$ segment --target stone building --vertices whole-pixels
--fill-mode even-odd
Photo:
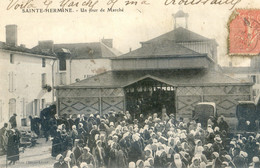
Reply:
[[[8,122],[9,118],[15,113],[17,114],[17,122],[19,127],[22,125],[26,125],[29,115],[35,116],[40,114],[40,110],[44,108],[49,104],[53,103],[55,96],[53,88],[55,84],[55,76],[57,67],[57,63],[56,58],[53,54],[46,54],[42,52],[36,52],[32,50],[27,48],[23,45],[18,45],[18,33],[16,25],[6,25],[6,42],[0,42],[0,72],[1,76],[0,85],[0,123]]]

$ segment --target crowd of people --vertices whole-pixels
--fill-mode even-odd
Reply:
[[[243,134],[231,135],[229,132],[229,126],[222,115],[217,119],[210,117],[207,124],[206,128],[202,128],[201,124],[193,120],[185,121],[182,118],[178,119],[172,114],[168,115],[164,113],[159,116],[155,113],[145,117],[141,114],[137,119],[133,119],[129,112],[112,112],[101,116],[97,113],[89,116],[79,115],[75,118],[63,116],[61,119],[56,114],[50,134],[52,141],[52,155],[58,161],[54,164],[54,168],[62,167],[79,168],[95,168],[99,167],[108,168],[202,168],[206,167],[219,168],[234,168],[259,167],[260,147],[260,134],[253,133],[251,134]]]
[[[194,120],[185,121],[181,118],[177,118],[173,114],[167,115],[165,108],[160,115],[156,113],[145,116],[141,113],[139,117],[135,118],[128,112],[113,112],[100,116],[99,113],[89,115],[79,114],[75,117],[65,115],[61,116],[48,114],[55,111],[55,107],[51,107],[39,117],[30,117],[31,125],[31,130],[39,136],[45,137],[46,141],[51,140],[52,144],[52,149],[51,154],[56,160],[53,168],[155,168],[245,168],[249,167],[254,168],[260,167],[260,134],[256,133],[233,134],[229,132],[229,126],[222,115],[218,118],[210,117],[207,122],[206,127]],[[0,140],[1,144],[1,148],[5,153],[10,164],[14,164],[19,158],[19,150],[20,134],[17,128],[15,113],[0,131],[1,136]]]

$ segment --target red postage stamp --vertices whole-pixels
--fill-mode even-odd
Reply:
[[[230,18],[229,27],[229,54],[232,55],[259,55],[260,53],[260,10],[258,9],[238,9],[233,12],[233,13]]]

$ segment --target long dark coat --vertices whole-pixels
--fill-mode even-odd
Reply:
[[[2,151],[6,152],[7,148],[7,132],[6,127],[4,127],[0,129],[0,151]]]
[[[60,132],[58,132],[56,131],[52,144],[52,156],[55,157],[59,154],[61,153],[61,145],[62,141]]]
[[[129,157],[128,160],[129,158],[128,162],[132,162],[131,161],[135,162],[142,157],[142,148],[141,150],[142,146],[141,143],[138,141],[136,141],[132,143],[130,147],[130,150],[128,154],[129,154],[128,157]]]
[[[10,124],[11,124],[11,128],[16,128],[17,127],[16,116],[13,115],[9,120]]]
[[[7,160],[15,161],[19,160],[19,135],[17,133],[11,132],[8,138],[7,151]]]

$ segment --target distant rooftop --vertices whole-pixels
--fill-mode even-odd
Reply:
[[[121,52],[112,47],[109,47],[102,42],[94,42],[90,43],[73,43],[57,44],[53,44],[52,48],[48,46],[47,48],[44,46],[40,45],[40,44],[33,48],[34,51],[44,51],[47,53],[65,53],[70,54],[70,58],[73,59],[89,59],[104,58],[108,58],[115,57],[121,54]]]
[[[11,51],[20,52],[24,53],[33,54],[45,56],[55,56],[55,54],[53,53],[45,53],[40,51],[36,51],[25,47],[21,45],[22,46],[16,46],[7,44],[4,42],[0,42],[0,49]]]
[[[260,71],[260,69],[259,69],[252,67],[222,67],[224,73],[229,73],[242,74],[246,74],[255,73]]]

